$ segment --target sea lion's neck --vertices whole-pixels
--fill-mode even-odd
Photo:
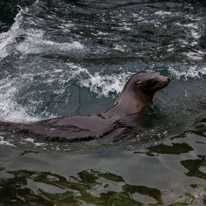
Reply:
[[[138,93],[131,92],[127,92],[120,95],[120,96],[112,107],[108,110],[103,113],[105,117],[110,118],[123,119],[127,121],[128,120],[132,118],[134,120],[139,117],[142,112],[143,112],[145,107],[150,103],[151,103],[154,95],[146,95],[140,92]]]

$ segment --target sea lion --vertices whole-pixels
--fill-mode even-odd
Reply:
[[[53,141],[73,141],[90,140],[99,138],[104,137],[109,137],[113,139],[117,137],[126,136],[130,129],[131,131],[131,126],[135,124],[146,106],[151,102],[154,96],[155,92],[165,87],[169,84],[170,80],[169,78],[163,76],[158,72],[140,72],[133,75],[128,81],[122,91],[120,95],[116,101],[113,106],[104,112],[97,114],[64,117],[49,119],[28,124],[14,123],[10,123],[0,122],[0,129],[12,131],[16,134],[24,134],[28,137],[29,136],[43,138]]]

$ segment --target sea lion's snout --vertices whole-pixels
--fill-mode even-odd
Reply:
[[[168,86],[171,80],[170,79],[170,78],[159,75],[157,78],[158,84],[154,87],[154,91],[157,91],[164,88],[164,87]]]
[[[171,81],[170,78],[166,77],[165,78],[165,83],[168,85],[170,82]]]
[[[169,80],[171,79],[167,77],[167,86],[169,84],[171,80]]]
[[[165,76],[165,81],[169,83],[170,82],[170,78],[166,77]]]
[[[162,78],[163,79],[159,82],[161,82],[167,86],[170,82],[170,78],[166,77]]]

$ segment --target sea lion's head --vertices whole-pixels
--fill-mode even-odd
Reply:
[[[130,78],[125,86],[124,90],[125,90],[130,93],[130,92],[135,93],[139,95],[141,93],[148,96],[152,96],[156,93],[155,92],[165,87],[170,83],[170,79],[167,77],[162,76],[159,72],[140,72],[135,74]]]
[[[109,114],[109,116],[112,116],[117,115],[118,117],[125,118],[128,120],[128,115],[141,113],[145,107],[145,106],[151,102],[156,91],[157,91],[165,87],[169,84],[170,80],[168,77],[161,76],[159,72],[140,72],[135,74],[127,81],[127,82],[121,94],[117,100],[112,108],[108,110],[105,114]]]

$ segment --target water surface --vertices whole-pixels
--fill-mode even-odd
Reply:
[[[118,96],[129,77],[136,72],[144,70],[157,71],[173,80],[167,88],[157,93],[153,103],[147,109],[143,118],[139,123],[139,135],[133,140],[121,141],[114,143],[108,140],[74,143],[45,142],[28,138],[24,139],[18,138],[11,134],[0,133],[0,205],[162,205],[206,205],[206,145],[206,92],[205,88],[206,72],[206,6],[204,1],[150,0],[118,0],[113,1],[73,0],[48,0],[18,1],[14,0],[0,2],[0,119],[4,121],[28,122],[61,116],[94,113],[103,111],[110,107]]]

